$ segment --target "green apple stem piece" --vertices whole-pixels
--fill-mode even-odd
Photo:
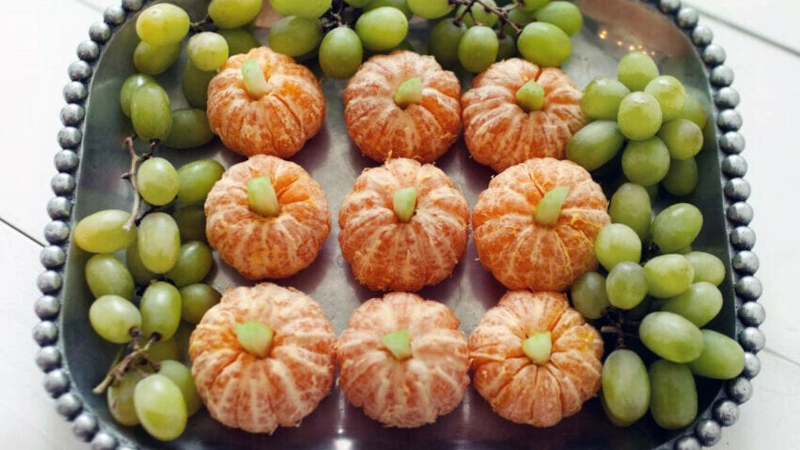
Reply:
[[[409,333],[407,329],[404,329],[393,332],[384,335],[381,340],[384,345],[394,357],[399,361],[404,361],[412,356]]]
[[[254,99],[258,99],[265,95],[269,90],[266,78],[262,69],[256,60],[252,58],[248,58],[242,65],[242,76],[246,91]]]
[[[280,206],[275,189],[271,182],[269,175],[263,175],[265,176],[254,178],[248,181],[247,186],[248,197],[250,209],[261,216],[268,217],[276,217],[280,212]]]
[[[268,356],[271,350],[274,333],[272,329],[267,325],[263,323],[255,321],[251,321],[243,323],[237,323],[234,327],[237,339],[247,352],[259,358],[263,358]]]
[[[517,104],[525,111],[529,112],[542,110],[544,106],[544,99],[545,95],[544,88],[535,80],[531,79],[522,86],[516,93]]]
[[[396,190],[393,196],[393,209],[398,219],[402,222],[408,222],[414,214],[418,192],[416,188],[412,187]]]
[[[569,187],[565,186],[560,186],[554,188],[546,193],[539,202],[535,214],[535,221],[538,225],[547,226],[552,226],[556,224],[561,213],[563,203],[569,192]]]
[[[394,94],[394,101],[400,108],[404,109],[413,104],[420,103],[422,99],[423,87],[422,82],[420,77],[413,77],[400,84]]]
[[[552,349],[552,341],[550,332],[543,332],[541,333],[533,334],[523,341],[523,352],[533,364],[540,365],[544,365],[549,361]]]

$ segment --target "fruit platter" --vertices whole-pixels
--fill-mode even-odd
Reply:
[[[765,338],[758,327],[764,319],[749,205],[738,98],[724,52],[693,10],[676,0],[165,0],[123,0],[93,26],[69,70],[51,201],[36,311],[37,364],[45,373],[45,388],[80,440],[94,450],[162,448],[193,450],[268,448],[300,449],[379,448],[494,449],[697,449],[716,445],[750,396]]]

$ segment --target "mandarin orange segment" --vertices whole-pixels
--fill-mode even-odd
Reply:
[[[569,161],[550,158],[533,158],[525,162],[508,168],[493,178],[486,190],[480,193],[472,212],[473,236],[480,261],[501,283],[511,290],[526,289],[541,291],[563,291],[579,276],[596,268],[598,263],[594,251],[594,241],[601,228],[610,222],[607,210],[608,202],[601,188],[582,167]],[[553,226],[539,225],[534,218],[537,206],[547,192],[562,186],[570,188],[563,202],[558,219]]]
[[[367,301],[355,310],[349,319],[347,328],[337,340],[337,359],[340,370],[338,383],[349,403],[362,409],[367,416],[388,426],[410,428],[435,422],[439,416],[449,413],[459,405],[469,384],[469,355],[466,336],[459,328],[459,320],[446,306],[411,293],[394,292]],[[397,360],[382,342],[382,336],[407,329],[412,356],[402,360]]]
[[[585,125],[587,120],[580,107],[581,93],[569,75],[557,68],[542,68],[523,59],[511,58],[494,64],[473,79],[471,87],[462,97],[462,114],[465,142],[470,153],[477,162],[491,167],[498,172],[533,157],[551,157],[565,160],[566,145],[573,134]],[[537,81],[544,88],[544,105],[542,109],[527,112],[517,104],[516,92],[531,80]]]
[[[479,393],[501,417],[514,422],[541,427],[549,427],[578,412],[586,401],[596,395],[600,387],[603,347],[602,338],[597,330],[585,322],[578,312],[570,307],[566,295],[554,292],[509,291],[500,300],[496,306],[488,309],[469,338],[471,368],[474,374],[473,385]],[[551,332],[552,348],[549,362],[539,365],[532,363],[522,350],[523,341],[530,336],[545,332]]]
[[[306,141],[318,133],[325,119],[326,105],[320,82],[308,68],[296,62],[290,57],[273,51],[267,47],[258,47],[245,54],[234,55],[219,69],[219,73],[209,82],[207,112],[210,129],[220,137],[224,145],[235,152],[245,156],[264,154],[288,158],[292,156],[303,147]],[[268,93],[257,100],[250,96],[245,88],[242,76],[242,66],[247,59],[254,59],[262,69],[267,82]]]
[[[192,373],[199,393],[212,417],[227,426],[255,433],[272,433],[279,426],[295,426],[316,408],[321,400],[330,392],[335,374],[335,348],[336,338],[330,323],[320,305],[302,292],[270,283],[261,283],[251,287],[228,288],[219,303],[208,311],[190,336],[189,354],[192,362]],[[254,321],[268,325],[275,333],[271,351],[267,357],[260,358],[248,353],[237,339],[234,325]]]
[[[272,156],[256,155],[243,162],[230,167],[209,193],[205,205],[207,237],[210,245],[218,251],[223,260],[250,280],[286,278],[305,268],[315,260],[330,232],[331,218],[326,196],[320,185],[298,164]],[[269,175],[276,192],[280,206],[280,214],[275,217],[264,217],[250,210],[246,182],[265,174]]]
[[[356,145],[363,154],[379,162],[383,162],[392,157],[412,158],[422,162],[432,162],[445,153],[458,137],[461,127],[461,85],[454,73],[444,70],[432,56],[421,55],[410,51],[396,51],[388,55],[374,55],[364,62],[358,72],[350,78],[343,95],[345,108],[344,117],[348,132]],[[406,80],[419,77],[422,87],[421,99],[405,108],[395,103],[395,92]]]
[[[413,159],[398,158],[389,160],[381,166],[365,170],[355,181],[353,191],[346,196],[340,209],[338,221],[341,230],[338,238],[344,259],[349,263],[356,279],[374,290],[416,291],[427,285],[434,285],[449,277],[467,248],[469,213],[467,200],[444,172],[431,164],[422,164]],[[415,212],[408,221],[399,220],[393,209],[393,196],[397,191],[413,186],[417,191]]]

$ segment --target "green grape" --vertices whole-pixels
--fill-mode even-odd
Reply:
[[[638,235],[633,229],[622,223],[612,223],[603,227],[598,234],[595,240],[594,249],[598,260],[603,267],[609,271],[620,262],[627,261],[633,262],[638,264],[641,258],[642,244],[641,240]]]
[[[273,9],[283,16],[295,16],[306,19],[317,19],[330,9],[332,5],[332,0],[305,0],[301,1],[295,0],[271,0],[271,5]],[[358,7],[365,6],[360,4]]]
[[[125,254],[126,266],[133,278],[136,285],[145,286],[159,277],[154,273],[145,268],[139,255],[137,242],[135,239],[127,248]]]
[[[306,19],[291,15],[282,18],[275,23],[270,29],[268,36],[269,47],[280,53],[288,55],[296,58],[304,55],[316,49],[320,44],[323,38],[323,33],[320,22],[316,19]]]
[[[247,53],[251,49],[260,47],[261,45],[260,41],[246,28],[228,28],[224,29],[218,29],[216,32],[225,38],[228,45],[230,56]]]
[[[435,19],[440,18],[448,14],[456,7],[447,0],[407,0],[408,8],[415,14],[426,19]]]
[[[560,66],[570,57],[572,50],[572,44],[569,36],[562,30],[556,26],[545,22],[531,22],[524,27],[517,40],[517,44],[520,54],[527,60],[542,67],[556,67]]]
[[[371,0],[363,7],[364,11],[367,11],[381,7],[388,6],[394,7],[402,11],[405,15],[408,20],[412,19],[413,13],[408,5],[407,0]]]
[[[691,121],[696,124],[699,128],[704,129],[708,119],[705,108],[698,98],[693,95],[687,95],[684,107],[678,117],[679,118],[683,118]]]
[[[664,143],[657,137],[653,137],[642,141],[628,141],[622,152],[621,166],[624,176],[631,182],[639,184],[643,186],[650,186],[659,182],[665,177],[669,170],[670,161],[669,152]]]
[[[181,352],[179,344],[175,336],[168,339],[164,339],[150,343],[147,353],[149,358],[155,362],[159,362],[167,360],[177,359],[181,357]]]
[[[197,412],[203,405],[202,400],[199,395],[190,370],[186,365],[176,360],[165,360],[160,362],[158,373],[165,376],[175,383],[181,391],[186,404],[187,415],[191,416]]]
[[[466,5],[460,5],[456,8],[455,17],[463,17],[462,22],[468,27],[472,27],[476,25],[483,25],[492,28],[499,21],[499,17],[489,9],[477,3],[473,3],[468,14],[466,11]],[[496,9],[496,3],[492,0],[482,0],[485,4]]]
[[[648,292],[648,287],[645,273],[643,267],[637,263],[630,261],[622,261],[614,266],[610,271],[606,278],[606,294],[611,305],[624,310],[632,309],[639,305],[645,298]]]
[[[151,157],[141,163],[137,171],[136,176],[137,189],[142,198],[149,203],[155,206],[162,206],[171,202],[176,198],[179,188],[179,182],[178,173],[174,166],[167,159],[160,157]]]
[[[177,196],[178,201],[182,204],[186,205],[203,203],[216,182],[220,179],[225,171],[225,168],[217,161],[205,158],[192,161],[180,167],[177,171],[179,182],[179,190]]]
[[[644,416],[647,412],[649,407],[651,394],[650,383],[647,369],[640,356],[630,349],[619,348],[609,354],[603,364],[601,379],[601,401],[604,412],[613,424],[623,427],[631,425]]]
[[[467,29],[460,42],[458,48],[458,59],[463,68],[472,73],[479,73],[484,71],[496,61],[497,56],[499,49],[499,41],[494,30],[485,26],[479,25]]]
[[[503,35],[498,37],[498,45],[499,43],[497,58],[496,56],[496,61],[501,61],[512,58],[516,55],[517,50],[516,45],[516,41],[513,35],[507,33],[503,33]]]
[[[186,428],[187,418],[186,404],[181,390],[174,382],[164,375],[154,374],[146,377],[138,382],[134,390],[134,404],[136,413],[144,429],[153,437],[162,441],[171,441],[180,436]]]
[[[318,59],[320,67],[325,75],[334,79],[346,79],[355,74],[360,67],[365,55],[364,49],[361,40],[356,32],[352,29],[346,26],[340,26],[326,33],[322,39],[318,49]],[[384,52],[387,53],[391,52],[391,49]],[[369,56],[375,53],[371,53],[366,56]]]
[[[208,16],[217,27],[224,29],[238,28],[243,26],[254,20],[260,13],[262,6],[262,0],[211,0],[207,7]],[[277,1],[272,0],[273,8]],[[296,2],[300,4],[306,2]]]
[[[584,318],[593,320],[602,317],[608,309],[610,305],[606,292],[606,281],[604,276],[597,272],[587,272],[575,279],[570,288],[570,298],[574,307]]]
[[[659,71],[653,59],[647,54],[642,52],[634,51],[626,54],[621,58],[617,66],[617,79],[631,91],[643,91],[649,82],[653,79],[659,76]]]
[[[653,243],[657,245],[661,253],[668,253],[675,252],[690,245],[701,231],[703,223],[703,216],[701,211],[695,206],[689,203],[681,202],[669,206],[656,215],[651,226],[651,235]]]
[[[172,269],[165,274],[166,278],[174,283],[176,287],[181,287],[202,281],[212,268],[213,264],[213,259],[212,252],[207,244],[201,241],[190,241],[181,246],[178,259]]]
[[[509,21],[518,26],[522,26],[534,20],[533,17],[535,11],[529,11],[519,7],[515,3],[505,6],[503,8],[508,17]],[[502,29],[504,33],[513,37],[516,37],[517,32],[511,24],[505,23]]]
[[[202,204],[193,204],[179,207],[172,214],[173,218],[178,226],[182,242],[195,241],[201,241],[205,242],[207,240],[205,232],[206,220],[204,209]]]
[[[145,268],[157,274],[165,273],[173,267],[178,258],[180,246],[180,233],[176,222],[169,214],[162,212],[153,212],[145,216],[140,222],[137,237],[138,253]]]
[[[630,90],[617,80],[607,77],[602,76],[594,78],[584,89],[581,104],[582,110],[591,118],[597,120],[602,120],[617,121],[619,106],[623,98],[630,94]]]
[[[142,295],[139,307],[142,319],[142,332],[148,338],[156,332],[161,340],[168,340],[174,336],[180,321],[181,311],[181,298],[178,288],[168,282],[156,281],[148,286]]]
[[[697,186],[699,175],[698,167],[695,158],[690,158],[681,160],[671,160],[669,170],[661,183],[667,192],[675,196],[684,196],[693,192]]]
[[[578,6],[571,2],[565,1],[551,1],[550,3],[542,7],[537,10],[534,17],[538,21],[549,23],[557,26],[565,32],[569,36],[573,36],[577,34],[583,25],[583,16]]]
[[[694,269],[691,263],[684,255],[676,254],[667,254],[653,257],[644,264],[645,271],[648,283],[648,294],[657,298],[670,298],[680,294],[689,288],[694,278]]]
[[[648,238],[650,230],[652,217],[652,209],[650,196],[645,188],[637,184],[628,182],[619,186],[610,199],[609,204],[608,212],[612,222],[626,225],[636,232],[636,233],[642,241]]]
[[[151,6],[142,11],[137,18],[135,25],[137,35],[143,41],[156,46],[163,46],[180,42],[188,33],[190,26],[190,18],[186,11],[180,7],[169,3],[160,3]]]
[[[89,308],[89,318],[92,328],[104,339],[110,342],[118,344],[125,344],[132,340],[131,330],[140,328],[142,321],[142,316],[139,311],[133,303],[125,298],[117,295],[106,295],[96,299]]]
[[[129,212],[116,209],[100,210],[85,217],[78,222],[73,229],[72,236],[77,246],[83,250],[92,253],[113,253],[124,249],[132,242],[136,240],[137,230],[135,226],[126,227],[130,217]]]
[[[544,7],[551,1],[549,0],[521,0],[520,5],[520,9],[528,11],[535,11]]]
[[[651,80],[645,87],[644,92],[651,94],[658,102],[661,109],[664,122],[677,118],[682,111],[686,100],[686,92],[684,87],[678,79],[669,75],[660,75]]]
[[[628,139],[635,140],[645,140],[651,138],[656,135],[660,128],[662,123],[662,113],[657,100],[651,95],[645,92],[632,92],[625,96],[620,103],[617,116],[617,120],[621,131]]]
[[[694,272],[693,282],[708,282],[718,287],[724,281],[726,274],[726,269],[724,264],[720,258],[710,253],[699,251],[692,251],[684,255],[690,262],[693,266]]]
[[[745,358],[744,351],[739,343],[735,340],[721,333],[707,329],[702,329],[701,333],[704,344],[703,350],[699,356],[688,363],[689,367],[694,374],[701,377],[724,380],[732,379],[741,373],[745,364]]]
[[[651,390],[650,413],[657,424],[662,428],[670,430],[681,429],[690,425],[696,418],[698,407],[698,394],[693,374],[687,365],[675,363],[664,359],[660,359],[651,364],[648,370]]]
[[[152,76],[140,73],[136,73],[128,77],[123,83],[120,90],[120,105],[125,116],[130,117],[130,105],[132,93],[139,87],[145,84],[152,83],[156,83],[156,81]]]
[[[408,20],[401,10],[393,7],[382,7],[363,13],[357,20],[355,26],[355,30],[362,42],[363,46],[367,49],[375,51],[387,50],[397,46],[405,39],[408,32]]]
[[[459,44],[467,29],[463,23],[457,23],[449,18],[445,18],[436,23],[430,30],[430,34],[428,40],[428,50],[430,54],[434,56],[440,65],[445,68],[453,68],[459,63],[458,54]]]
[[[721,292],[714,284],[707,282],[695,282],[687,290],[675,297],[670,298],[661,306],[661,310],[675,313],[680,315],[687,319],[698,327],[701,328],[713,319],[721,310],[723,303],[723,297]]]
[[[661,358],[677,363],[686,363],[695,359],[700,355],[704,347],[703,334],[698,327],[688,320],[677,314],[665,311],[655,311],[646,315],[639,325],[639,336],[643,344]]]
[[[162,140],[168,137],[172,126],[172,117],[170,101],[167,93],[160,85],[151,83],[141,86],[132,93],[131,100],[131,120],[135,131],[139,138],[145,141]]]
[[[182,74],[182,80],[181,84],[184,95],[189,105],[195,108],[206,109],[207,105],[207,88],[212,78],[216,75],[217,71],[201,71],[190,60],[186,60]]]
[[[135,426],[139,424],[139,420],[136,414],[133,401],[133,395],[136,384],[142,379],[142,373],[138,370],[127,370],[123,376],[110,385],[106,392],[106,398],[109,411],[115,422],[124,426]]]
[[[178,42],[161,46],[151,45],[141,40],[134,49],[133,57],[134,65],[137,71],[144,74],[154,76],[164,73],[176,62],[182,51],[182,43]]]
[[[683,160],[693,157],[699,153],[703,145],[703,134],[701,129],[693,122],[689,120],[679,118],[672,120],[666,121],[657,134],[667,146],[672,159]]]
[[[183,108],[172,111],[172,127],[169,136],[162,142],[166,146],[175,149],[190,149],[200,147],[214,139],[215,135],[209,127],[207,115],[205,109],[197,108]]]
[[[192,35],[189,39],[186,46],[187,56],[199,70],[206,71],[213,71],[219,69],[227,60],[229,56],[229,50],[227,42],[223,36],[217,33],[209,31],[205,31]]]
[[[113,254],[95,254],[86,262],[85,269],[85,277],[90,290],[96,299],[104,295],[117,295],[127,299],[132,299],[134,294],[134,280],[130,272],[124,263]]]
[[[180,292],[182,301],[182,307],[181,316],[184,321],[195,325],[199,323],[203,316],[210,308],[219,303],[221,298],[221,294],[208,284],[202,283],[195,283],[180,288]]]
[[[568,142],[566,148],[566,157],[589,171],[594,171],[613,159],[625,143],[625,139],[615,121],[607,120],[596,120],[586,125],[575,133]]]

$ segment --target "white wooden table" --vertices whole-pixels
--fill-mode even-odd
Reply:
[[[751,224],[758,236],[755,251],[762,261],[757,276],[765,286],[761,301],[767,312],[767,320],[761,327],[767,338],[767,347],[758,354],[762,364],[761,373],[753,380],[754,396],[742,406],[737,424],[724,430],[716,449],[781,449],[800,448],[800,382],[800,300],[795,278],[800,274],[800,244],[795,221],[800,220],[800,209],[794,203],[800,194],[800,128],[798,124],[800,93],[800,31],[795,23],[800,14],[800,3],[793,0],[731,1],[691,0],[683,2],[701,11],[701,22],[714,30],[714,41],[727,51],[726,63],[737,75],[732,86],[742,94],[738,109],[745,120],[741,132],[748,141],[744,155],[750,167],[746,177],[753,189],[749,202],[755,210],[755,219]],[[59,149],[56,136],[61,126],[59,115],[64,102],[61,91],[68,80],[66,69],[76,58],[76,45],[87,38],[90,25],[101,20],[105,8],[120,3],[108,0],[31,0],[0,3],[4,49],[2,84],[6,90],[2,117],[5,162],[0,167],[0,281],[8,288],[0,303],[0,446],[4,448],[54,450],[82,450],[90,447],[73,435],[70,423],[55,411],[55,401],[43,390],[44,375],[33,361],[38,348],[30,333],[39,320],[33,312],[33,303],[40,295],[35,281],[43,269],[38,257],[44,243],[43,227],[50,221],[45,206],[53,196],[49,182],[56,173],[52,158]]]

